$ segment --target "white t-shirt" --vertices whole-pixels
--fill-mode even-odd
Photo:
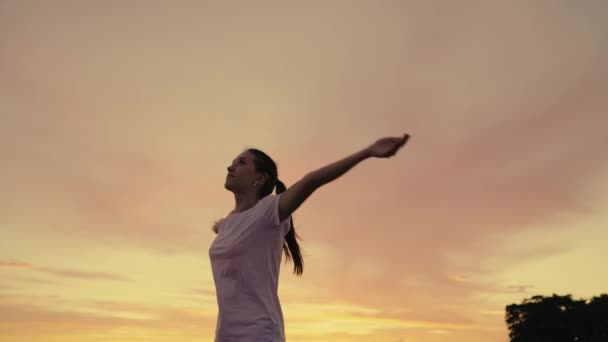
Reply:
[[[239,213],[230,213],[219,227],[218,233],[211,245],[209,251],[219,310],[216,329],[215,342],[285,342],[283,315],[278,297],[278,282],[284,237],[290,229],[289,218],[279,222],[278,207],[280,195],[268,195],[258,201],[255,206]]]

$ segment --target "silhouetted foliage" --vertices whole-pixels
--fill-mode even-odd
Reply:
[[[521,304],[511,304],[506,307],[506,321],[511,342],[608,342],[608,294],[603,294],[588,301],[584,300],[572,300],[571,295],[561,296],[555,294],[551,297],[535,296],[529,299],[524,299]]]

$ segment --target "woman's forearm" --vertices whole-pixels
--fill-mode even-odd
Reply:
[[[388,158],[395,155],[398,150],[405,144],[409,137],[407,133],[400,137],[387,137],[379,139],[375,143],[364,149],[338,161],[306,174],[302,179],[295,183],[281,194],[279,201],[279,218],[281,221],[289,216],[318,188],[338,178],[360,162],[371,157],[384,158]]]
[[[305,177],[315,189],[338,178],[360,162],[372,156],[368,148],[366,148],[347,157],[311,172]]]

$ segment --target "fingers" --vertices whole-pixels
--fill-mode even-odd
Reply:
[[[399,142],[398,143],[399,148],[403,146],[408,140],[410,136],[408,134],[404,134],[404,136],[400,138],[398,138]]]
[[[407,141],[409,139],[409,135],[407,134],[406,133],[403,137],[395,138],[391,139],[393,140],[391,141],[400,147],[404,145]]]
[[[403,137],[395,138],[391,139],[394,144],[395,144],[394,147],[389,150],[388,155],[389,158],[395,155],[401,147],[403,147],[410,137],[409,134],[404,134]]]
[[[393,141],[397,141],[404,142],[408,140],[410,136],[410,135],[406,133],[404,134],[402,135],[404,136],[394,137],[392,139]]]
[[[402,148],[409,139],[410,135],[406,133],[402,136],[396,137],[387,137],[380,139],[375,143],[378,144],[384,145],[383,148],[386,148],[385,152],[381,153],[381,157],[389,158],[395,155],[398,151]]]

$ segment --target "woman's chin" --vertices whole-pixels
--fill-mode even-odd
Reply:
[[[232,183],[231,185],[228,181],[226,183],[225,181],[224,188],[227,190],[232,192],[234,191],[234,187]]]

